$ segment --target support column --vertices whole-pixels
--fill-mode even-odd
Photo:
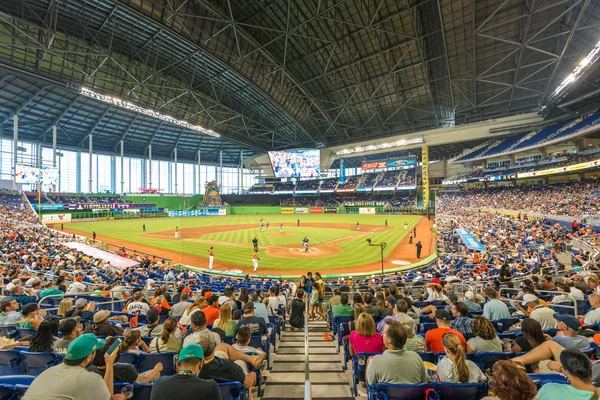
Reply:
[[[148,157],[149,161],[148,166],[148,174],[149,188],[152,188],[152,145],[151,143],[148,147]]]
[[[428,146],[426,145],[422,147],[422,182],[423,200],[423,204],[426,209],[427,216],[429,214],[429,172],[428,165],[429,161]]]
[[[238,169],[238,189],[237,191],[238,195],[242,194],[243,182],[242,183],[243,177],[243,150],[240,150],[240,161]]]
[[[52,157],[53,163],[53,168],[57,168],[57,126],[53,124],[52,128],[52,132],[53,134],[52,139],[53,159]],[[57,188],[55,183],[52,188],[53,192],[56,192]],[[59,172],[58,176],[60,181],[60,174],[61,176],[60,169],[59,168]]]
[[[37,167],[39,170],[40,173],[43,165],[42,153],[43,149],[41,140],[38,144],[37,155]],[[42,190],[42,181],[40,178],[37,183],[37,190],[39,194]]]
[[[223,193],[223,166],[222,149],[219,153],[219,178],[218,176],[219,181],[220,182],[218,182],[221,188],[221,193]]]
[[[121,194],[125,194],[124,187],[124,140],[120,140],[120,149],[121,173],[120,180]]]
[[[88,193],[92,193],[92,187],[93,181],[92,176],[92,170],[93,162],[92,164],[93,146],[93,136],[90,134],[88,138],[89,142],[89,189]]]
[[[199,149],[197,151],[197,165],[198,173],[197,178],[198,194],[203,194],[202,189],[201,170],[201,153]]]
[[[131,193],[132,193],[132,159],[130,156],[128,161],[129,165],[129,170],[128,168],[129,175],[129,188],[128,192]]]
[[[175,146],[174,151],[174,193],[177,194],[178,192],[178,188],[177,190],[178,184],[178,163],[177,156],[178,156],[177,152],[177,148]]]
[[[18,149],[18,115],[14,113],[13,134],[13,169],[12,173],[13,183],[13,190],[17,191],[16,174],[17,163]]]

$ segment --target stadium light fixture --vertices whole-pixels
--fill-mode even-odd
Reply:
[[[590,65],[594,64],[598,59],[600,52],[600,40],[583,60],[575,67],[571,74],[568,75],[558,86],[554,91],[551,97],[553,98],[559,95],[566,90],[566,88],[579,79]]]
[[[372,242],[371,238],[367,238],[366,240],[369,246],[372,247],[380,247],[381,251],[381,279],[383,283],[384,275],[384,249],[386,248],[387,244],[386,242],[378,243],[372,243]]]
[[[151,109],[142,107],[128,101],[123,100],[117,97],[102,94],[82,86],[83,87],[75,87],[80,93],[82,95],[99,100],[105,103],[117,106],[127,110],[136,112],[170,123],[192,130],[193,130],[212,137],[221,138],[221,135],[209,129],[207,129],[199,125],[195,125],[183,120],[178,119],[168,115],[159,113]]]
[[[342,155],[354,154],[372,151],[389,149],[406,146],[414,144],[419,144],[424,143],[424,137],[416,137],[414,138],[402,139],[395,141],[377,144],[362,146],[352,147],[340,150],[335,153],[339,156]]]

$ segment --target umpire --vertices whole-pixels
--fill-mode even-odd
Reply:
[[[258,241],[256,237],[254,237],[253,241],[252,239],[253,249],[254,247],[254,252],[258,252]]]

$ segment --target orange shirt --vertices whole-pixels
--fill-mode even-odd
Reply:
[[[160,307],[168,309],[171,309],[171,307],[168,303],[166,299],[163,298],[162,304],[159,305]],[[155,306],[156,302],[156,298],[152,298],[154,299],[151,299],[150,304],[151,306]]]
[[[444,347],[442,343],[442,338],[444,334],[448,333],[452,333],[456,335],[462,344],[465,352],[466,352],[467,343],[463,335],[459,332],[450,328],[437,328],[428,331],[425,336],[425,343],[427,347],[428,351],[435,352],[433,353],[445,352]]]
[[[216,319],[218,319],[220,315],[220,311],[219,308],[214,307],[210,306],[207,306],[202,310],[204,313],[206,317],[207,323],[207,325],[212,325]]]
[[[214,251],[211,249],[209,252],[210,256],[213,256],[214,258]]]

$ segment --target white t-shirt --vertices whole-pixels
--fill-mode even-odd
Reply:
[[[570,294],[574,299],[579,301],[579,300],[583,301],[584,299],[584,293],[579,289],[575,287],[571,287],[570,290]]]
[[[83,283],[79,282],[73,282],[69,287],[66,293],[67,294],[76,294],[85,293],[86,286]]]
[[[223,295],[218,298],[218,302],[219,306],[222,306],[228,299],[229,301],[229,298]]]
[[[600,323],[600,309],[596,309],[589,311],[585,316],[584,321],[585,325],[594,325]]]
[[[542,330],[551,329],[557,327],[557,321],[554,317],[555,312],[551,308],[543,306],[538,306],[531,312],[529,317],[535,320],[540,323]]]
[[[127,312],[128,314],[139,315],[146,315],[150,308],[149,305],[143,302],[139,301],[140,302],[131,302],[127,307]]]

